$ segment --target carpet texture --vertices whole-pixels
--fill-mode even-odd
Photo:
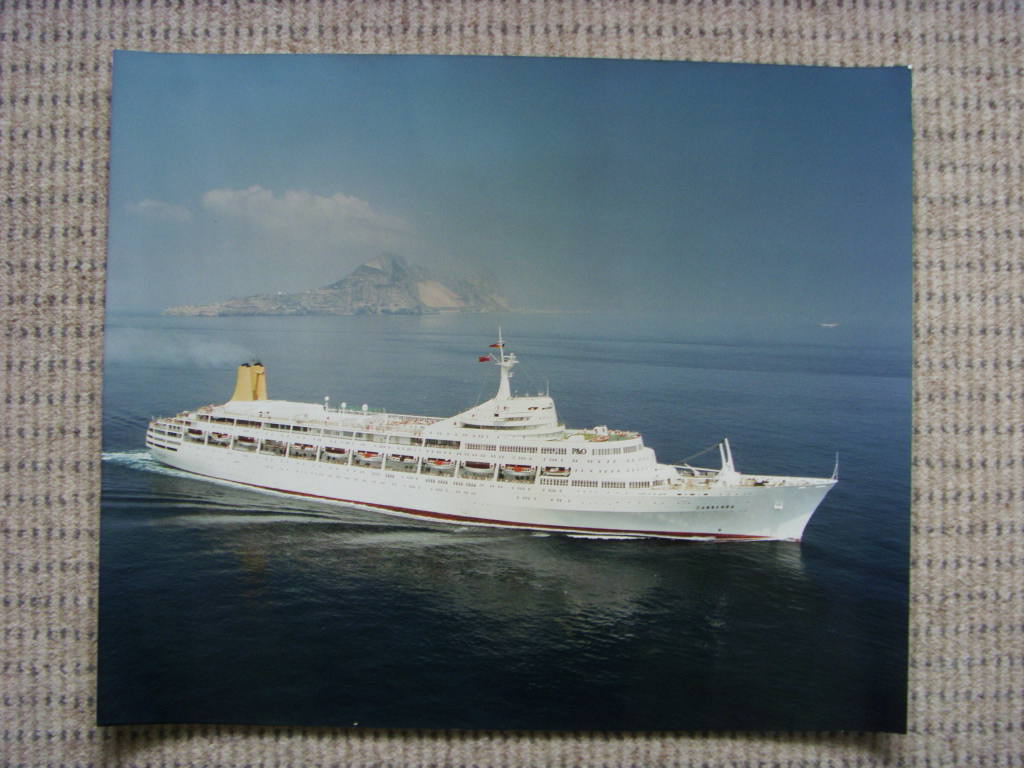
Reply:
[[[0,413],[0,676],[0,766],[238,766],[524,765],[649,766],[1024,766],[1024,620],[1020,600],[1024,557],[1021,337],[1024,333],[1024,166],[1021,161],[1024,108],[1024,13],[1021,2],[745,0],[547,3],[536,1],[411,0],[391,3],[341,0],[0,0],[0,300],[3,409]],[[673,59],[845,66],[912,65],[915,157],[913,525],[909,729],[906,736],[861,734],[469,733],[181,726],[95,728],[94,708],[103,317],[111,51],[116,49],[180,52],[328,52],[473,54]]]

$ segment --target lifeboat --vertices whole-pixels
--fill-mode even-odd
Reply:
[[[334,447],[325,447],[322,452],[321,457],[321,461],[345,461],[348,453],[347,449]]]
[[[450,470],[454,467],[454,463],[452,460],[436,458],[427,458],[422,466],[426,469],[431,469],[441,471],[446,471]]]
[[[391,462],[397,464],[403,467],[414,467],[417,461],[416,457],[408,455],[391,454],[387,459]]]
[[[570,473],[570,469],[565,467],[544,467],[542,471],[542,475],[556,477],[567,477]]]
[[[209,444],[226,445],[230,442],[230,436],[226,433],[211,432],[209,438]]]
[[[462,464],[463,473],[479,476],[488,475],[493,471],[493,466],[491,463],[481,462],[473,462],[467,461]]]
[[[522,479],[534,477],[536,470],[534,467],[523,465],[503,465],[500,470],[501,477],[513,479]]]
[[[375,465],[380,463],[382,459],[381,453],[370,451],[357,451],[355,455],[355,459],[358,463],[366,465]]]

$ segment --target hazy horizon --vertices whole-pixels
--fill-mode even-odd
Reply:
[[[113,313],[158,312],[166,307],[322,287],[383,252],[397,253],[411,263],[449,272],[490,273],[515,308],[663,314],[699,335],[842,337],[871,341],[910,340],[911,150],[909,71],[665,62],[490,57],[181,55],[117,52],[114,66],[107,308]]]

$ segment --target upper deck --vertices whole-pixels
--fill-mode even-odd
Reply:
[[[395,433],[411,436],[420,436],[425,428],[442,420],[437,417],[392,413],[363,406],[359,408],[350,408],[346,406],[331,408],[326,405],[276,400],[229,402],[225,404],[204,406],[195,412],[200,416],[209,415],[213,421],[221,423],[233,423],[252,428],[297,428],[301,431],[342,429],[362,432]]]
[[[325,405],[274,400],[231,402],[221,405],[207,405],[194,410],[196,420],[254,429],[263,429],[333,435],[341,431],[412,438],[431,437],[442,431],[448,436],[455,432],[468,439],[481,439],[483,430],[489,432],[486,438],[501,441],[584,441],[588,443],[618,442],[640,438],[640,433],[599,426],[588,428],[567,428],[559,423],[557,430],[536,434],[504,431],[500,426],[489,429],[485,426],[468,427],[446,418],[388,412],[363,406],[358,408],[342,407],[331,408]],[[439,425],[446,426],[444,430],[430,429]],[[184,412],[178,418],[187,417],[190,412]]]

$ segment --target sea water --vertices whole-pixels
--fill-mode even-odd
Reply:
[[[101,723],[197,722],[420,728],[553,729],[812,729],[901,730],[905,728],[910,445],[910,370],[908,345],[870,346],[829,330],[800,342],[694,339],[667,323],[619,315],[440,315],[419,317],[253,318],[109,317],[104,388],[98,718]],[[828,477],[839,453],[839,480],[809,524],[802,543],[713,543],[609,539],[435,524],[211,483],[156,464],[143,449],[147,419],[228,399],[237,363],[259,359],[267,366],[270,397],[447,417],[495,394],[496,367],[476,362],[493,341],[500,320],[510,349],[521,357],[512,382],[517,394],[551,393],[566,425],[638,429],[663,462],[676,462],[728,436],[740,471]],[[716,467],[713,451],[691,463]]]

